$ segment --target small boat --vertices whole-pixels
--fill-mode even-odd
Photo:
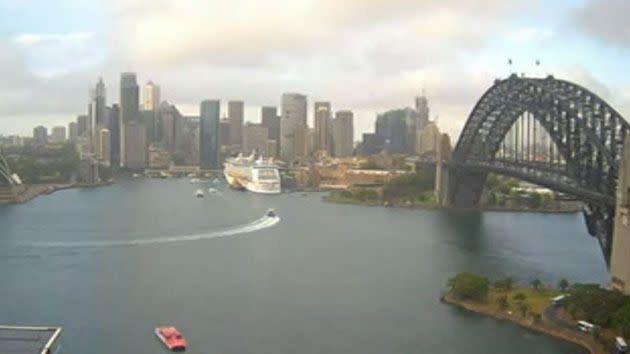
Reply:
[[[217,178],[214,178],[212,181],[213,184],[217,184],[221,181]]]
[[[192,178],[191,180],[190,178],[190,182],[191,184],[200,183],[200,179],[196,178]]]
[[[209,189],[208,187],[208,192],[214,194],[218,193],[218,190],[215,188],[210,187]]]
[[[185,351],[187,346],[187,341],[175,327],[169,326],[165,326],[161,327],[156,327],[155,332],[156,336],[160,339],[167,348],[172,351]]]
[[[132,178],[138,178],[141,176],[137,173],[133,173],[132,176]]]
[[[195,194],[196,194],[196,197],[200,198],[204,197],[204,193],[202,189],[198,189]]]
[[[278,215],[276,214],[274,209],[268,209],[265,215],[268,217],[275,217]]]

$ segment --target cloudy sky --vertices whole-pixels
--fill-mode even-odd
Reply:
[[[630,28],[624,17],[630,12],[630,0],[509,0],[277,0],[273,1],[219,0],[58,0],[54,1],[0,0],[0,134],[30,134],[35,125],[64,125],[86,110],[88,88],[102,75],[108,88],[108,103],[119,101],[118,82],[120,71],[137,71],[141,85],[150,79],[161,85],[163,98],[175,104],[186,114],[196,114],[199,101],[206,98],[241,99],[246,103],[246,120],[258,121],[260,105],[278,105],[283,92],[296,91],[308,95],[310,110],[314,100],[331,100],[334,109],[352,109],[355,113],[356,138],[363,132],[372,130],[376,112],[411,105],[414,97],[424,89],[429,99],[432,118],[438,117],[439,128],[457,136],[472,106],[496,78],[506,76],[511,70],[530,75],[544,75],[548,73],[582,84],[604,97],[626,117],[630,117]],[[510,70],[506,59],[511,57],[515,63]],[[541,67],[533,65],[540,58]]]

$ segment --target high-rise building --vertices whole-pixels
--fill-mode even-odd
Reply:
[[[295,129],[294,134],[294,156],[293,160],[296,160],[300,162],[305,162],[310,154],[310,148],[312,148],[312,140],[314,133],[308,127],[304,126],[300,126]]]
[[[44,145],[48,143],[48,135],[47,128],[43,126],[38,126],[33,129],[33,140],[34,144],[40,145]]]
[[[415,109],[417,113],[416,129],[423,129],[429,122],[429,112],[428,101],[426,97],[423,92],[421,96],[415,97]]]
[[[184,163],[187,165],[198,165],[200,160],[199,153],[200,143],[200,120],[198,116],[186,116],[184,119],[183,140],[182,138],[183,146],[181,149],[183,155]]]
[[[147,167],[147,136],[145,126],[138,120],[132,120],[125,124],[123,132],[125,136],[124,139],[123,154],[121,154],[121,165],[129,169],[140,170]]]
[[[51,142],[54,143],[64,143],[66,140],[66,128],[63,126],[56,126],[52,128],[51,133]]]
[[[159,125],[161,129],[160,138],[160,143],[161,147],[172,155],[176,153],[178,149],[182,144],[183,129],[184,123],[184,117],[175,106],[165,101],[160,104],[158,119],[161,121]]]
[[[331,156],[332,144],[332,137],[331,106],[330,102],[315,102],[314,107],[314,116],[315,136],[314,149],[317,151],[322,151],[326,153],[326,155]]]
[[[230,144],[242,146],[243,131],[244,117],[244,105],[243,101],[228,101],[228,119],[230,122]]]
[[[143,109],[147,111],[155,111],[158,109],[160,102],[161,91],[159,86],[155,84],[151,81],[150,81],[145,84],[143,91]]]
[[[374,133],[364,133],[362,139],[361,145],[360,145],[358,153],[365,156],[373,155],[377,154],[383,150],[384,140],[382,137]]]
[[[429,154],[435,157],[439,151],[440,145],[441,135],[437,126],[434,122],[429,122],[424,128],[418,131],[416,154],[421,155],[425,155]]]
[[[416,133],[415,125],[417,112],[410,108],[391,110],[378,115],[375,124],[375,133],[384,140],[384,150],[390,153],[398,154],[415,153],[416,143],[415,141]]]
[[[139,87],[136,80],[136,73],[125,72],[121,74],[120,83],[120,123],[121,127],[120,146],[120,159],[121,166],[131,168],[144,168],[146,165],[146,130],[140,121],[139,102]],[[140,149],[134,152],[133,149]],[[139,139],[139,141],[134,141],[134,139]],[[144,153],[144,158],[140,158]]]
[[[73,121],[68,124],[68,137],[70,142],[72,143],[76,143],[78,138],[78,123]]]
[[[88,135],[89,131],[88,122],[88,116],[86,115],[78,115],[77,118],[78,136],[84,136]]]
[[[281,109],[280,138],[280,155],[282,159],[288,163],[294,162],[295,156],[295,152],[296,148],[295,143],[296,130],[307,128],[307,100],[306,96],[298,93],[286,93],[282,95]]]
[[[110,110],[110,127],[109,127],[111,139],[110,147],[111,151],[111,157],[110,159],[111,165],[116,166],[120,165],[121,130],[120,117],[120,108],[118,104],[113,104]]]
[[[220,103],[220,100],[205,100],[201,102],[200,109],[200,166],[204,169],[219,169],[220,167],[219,153],[220,149],[219,142]]]
[[[263,126],[267,127],[269,134],[268,139],[274,140],[277,145],[273,154],[273,157],[279,153],[280,129],[280,118],[277,113],[277,108],[272,106],[263,106],[261,109],[261,121]]]
[[[220,120],[219,131],[219,145],[222,146],[229,147],[230,143],[230,134],[231,124],[229,120],[227,119],[222,119]]]
[[[261,124],[257,124],[249,122],[244,126],[243,143],[243,153],[247,155],[251,154],[255,152],[260,155],[268,155],[267,152],[268,137],[269,133],[267,127]]]
[[[337,111],[335,117],[333,125],[333,131],[334,153],[335,157],[345,157],[352,156],[353,152],[353,136],[354,132],[353,125],[353,112],[348,110],[343,111]]]
[[[109,166],[111,165],[111,135],[109,129],[104,128],[99,132],[100,138],[99,137],[100,145],[98,151],[98,158],[100,162],[104,165]]]
[[[98,152],[100,145],[100,130],[107,127],[106,122],[107,119],[106,114],[106,89],[102,78],[99,78],[99,80],[94,88],[90,93],[90,112],[89,116],[91,125],[90,132],[93,145],[93,151]]]

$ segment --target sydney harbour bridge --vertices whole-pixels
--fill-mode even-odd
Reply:
[[[585,88],[570,82],[556,79],[551,76],[544,78],[529,78],[513,75],[506,79],[496,81],[478,101],[471,112],[448,162],[448,171],[444,200],[445,204],[456,207],[474,207],[479,203],[487,175],[492,172],[517,178],[569,195],[585,203],[584,214],[589,233],[598,239],[607,262],[610,261],[617,180],[623,153],[624,143],[630,129],[629,125],[618,112],[597,95]],[[541,136],[547,139],[540,143]]]

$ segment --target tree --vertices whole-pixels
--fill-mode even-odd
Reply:
[[[558,284],[558,286],[562,292],[565,292],[568,288],[570,284],[566,278],[561,278]]]
[[[526,317],[527,313],[529,312],[531,307],[530,306],[528,303],[524,302],[521,302],[517,303],[517,310],[518,310],[522,317]]]
[[[542,284],[541,280],[537,278],[536,278],[530,282],[532,286],[535,290],[539,290]]]
[[[499,296],[497,299],[497,303],[500,309],[504,311],[505,310],[509,307],[509,304],[508,299],[506,294]]]
[[[458,274],[449,280],[448,284],[450,287],[453,295],[460,299],[481,301],[486,299],[489,289],[489,283],[488,279],[466,272]]]

